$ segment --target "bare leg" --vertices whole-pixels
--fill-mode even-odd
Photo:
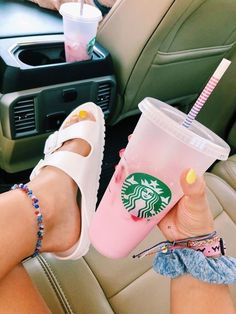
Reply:
[[[72,244],[76,242],[80,233],[80,224],[79,226],[80,215],[76,201],[76,193],[77,191],[75,183],[61,171],[52,167],[45,167],[33,181],[28,184],[32,189],[40,201],[40,206],[44,215],[45,233],[43,244],[42,251],[54,251],[63,250],[69,248]],[[1,213],[0,228],[1,232],[0,243],[0,279],[14,267],[22,261],[26,257],[32,255],[35,249],[37,228],[36,219],[30,199],[21,190],[15,190],[0,195],[0,209]]]
[[[0,195],[0,228],[1,232],[0,243],[0,312],[1,313],[49,313],[42,299],[29,278],[21,264],[22,260],[34,252],[36,243],[37,223],[31,201],[25,193],[19,190],[15,190],[4,193]],[[71,247],[78,239],[80,235],[80,210],[76,202],[77,188],[75,182],[62,171],[54,167],[47,167],[42,169],[38,176],[27,185],[33,190],[34,195],[39,199],[41,209],[44,217],[45,233],[43,241],[42,252],[50,252],[63,251]],[[89,153],[91,148],[87,142],[81,139],[67,141],[59,150],[73,151],[86,157]],[[71,123],[78,122],[79,118],[71,119]],[[89,114],[87,119],[94,120],[93,116]],[[12,305],[12,311],[10,311],[9,303],[16,303]],[[16,305],[16,312],[14,311]],[[9,309],[5,311],[2,309]]]
[[[228,285],[212,284],[206,283],[198,280],[190,276],[181,276],[171,281],[171,313],[174,314],[227,314],[236,314],[234,307],[230,294]]]
[[[32,283],[32,282],[22,265],[18,265],[7,275],[0,282],[0,314],[37,314],[47,314],[51,313],[48,308],[46,304],[37,290]]]

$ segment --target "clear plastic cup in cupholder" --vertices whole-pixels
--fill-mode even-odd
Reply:
[[[101,11],[92,5],[84,4],[82,12],[81,11],[80,3],[73,2],[69,2],[61,5],[59,12],[63,17],[63,25],[64,33],[65,49],[66,61],[71,62],[89,60],[91,59],[96,37],[97,32],[98,24],[102,17]]]

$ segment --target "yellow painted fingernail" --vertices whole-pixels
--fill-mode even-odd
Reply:
[[[81,110],[78,114],[79,118],[83,119],[87,118],[88,114],[88,112],[84,110]]]
[[[195,183],[195,182],[197,178],[196,172],[192,169],[190,169],[186,175],[185,179],[188,184],[192,184]]]

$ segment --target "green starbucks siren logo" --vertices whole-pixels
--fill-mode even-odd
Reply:
[[[162,211],[169,203],[171,199],[171,192],[169,188],[166,184],[154,177],[150,175],[143,173],[131,173],[125,180],[122,186],[121,194],[121,198],[125,208],[127,209],[130,214],[140,218],[150,218],[156,215]]]
[[[94,44],[95,44],[95,40],[96,38],[95,37],[91,39],[87,45],[87,52],[89,56],[92,56]]]

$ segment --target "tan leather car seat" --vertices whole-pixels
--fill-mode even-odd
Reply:
[[[44,254],[36,258],[28,260],[24,265],[38,287],[51,310],[53,314],[73,313],[78,314],[108,314],[112,313],[123,314],[168,314],[170,310],[169,287],[169,279],[158,275],[152,270],[152,257],[147,257],[140,260],[133,260],[131,256],[120,260],[113,260],[103,257],[92,248],[90,252],[83,258],[77,261],[59,261],[55,259],[49,254]],[[235,176],[232,180],[224,176],[228,183],[221,178],[211,173],[206,173],[205,177],[207,184],[207,192],[208,198],[215,220],[216,229],[224,238],[226,242],[228,255],[236,256],[236,247],[234,241],[236,230],[236,191],[230,183],[235,184]],[[163,239],[157,228],[139,245],[135,252],[137,252]],[[236,155],[229,160],[232,173],[236,174]],[[236,307],[236,285],[231,285],[232,296]],[[216,169],[220,173],[225,170],[219,170],[225,168],[225,162],[220,162]]]
[[[118,84],[118,97],[109,123],[113,124],[126,117],[138,113],[138,103],[147,96],[157,98],[163,101],[170,103],[187,112],[202,90],[222,58],[227,57],[233,62],[198,117],[199,121],[228,141],[236,149],[235,125],[236,111],[235,101],[236,97],[235,81],[236,63],[235,47],[236,37],[235,26],[236,2],[232,0],[150,0],[143,1],[131,0],[117,0],[115,5],[100,26],[97,37],[98,41],[111,52]]]
[[[216,164],[212,170],[212,172],[222,178],[230,185],[236,190],[236,166],[235,168],[236,160],[236,154],[229,157],[227,161],[223,161],[216,163]]]

